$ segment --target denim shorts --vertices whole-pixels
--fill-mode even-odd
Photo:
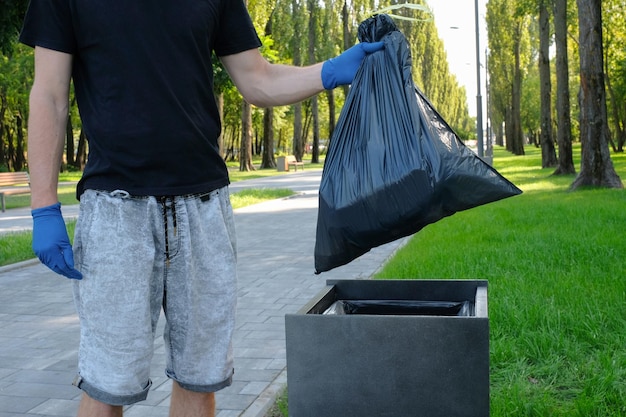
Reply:
[[[151,384],[149,376],[158,319],[162,309],[166,318],[164,336],[166,355],[166,375],[179,383],[182,388],[198,392],[214,392],[231,384],[233,372],[232,337],[234,329],[236,298],[236,247],[234,222],[228,187],[205,194],[169,197],[134,197],[123,191],[108,192],[88,190],[81,196],[79,216],[75,232],[75,261],[84,278],[74,283],[74,297],[81,328],[78,374],[74,384],[94,399],[112,405],[132,404],[145,399]]]

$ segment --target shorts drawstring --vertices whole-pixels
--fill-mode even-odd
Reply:
[[[162,205],[162,209],[164,229],[165,247],[166,266],[169,267],[170,263],[169,240],[167,212],[167,203],[169,199],[170,205],[172,211],[173,225],[174,230],[173,231],[174,236],[176,236],[177,232],[176,206],[175,201],[175,197],[169,196],[161,196],[159,199]]]

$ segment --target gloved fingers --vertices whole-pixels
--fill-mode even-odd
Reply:
[[[380,41],[378,42],[371,42],[373,43],[365,42],[358,44],[361,45],[364,52],[368,54],[384,49],[384,42]]]
[[[61,245],[63,246],[54,246],[53,248],[37,251],[36,254],[40,261],[50,269],[55,272],[68,278],[80,280],[82,278],[82,274],[74,268],[73,252],[71,246]]]
[[[82,275],[79,271],[75,269],[74,264],[73,252],[71,246],[67,246],[69,247],[62,248],[62,252],[65,266],[64,264],[63,272],[61,274],[71,279],[75,279],[80,280],[82,279]]]
[[[74,263],[72,247],[70,243],[65,224],[60,208],[60,202],[52,205],[35,209],[32,210],[33,224],[33,235],[32,246],[33,250],[42,263],[55,272],[72,279],[82,279],[82,274],[74,268]]]
[[[78,271],[74,269],[69,269],[68,270],[67,265],[53,265],[49,267],[53,271],[58,274],[65,276],[66,278],[80,280],[82,279],[82,274]]]

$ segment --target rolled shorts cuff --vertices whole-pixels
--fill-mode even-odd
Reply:
[[[124,395],[111,394],[100,389],[92,385],[83,379],[81,375],[77,375],[72,384],[83,391],[91,398],[105,404],[116,406],[130,405],[146,399],[150,388],[152,384],[152,380],[149,380],[145,388],[140,392],[134,394]]]
[[[180,387],[184,389],[189,391],[203,393],[216,392],[229,386],[232,384],[233,374],[232,374],[225,380],[219,383],[215,384],[204,385],[198,384],[191,384],[181,381],[170,371],[166,371],[166,375],[171,379],[177,382]]]

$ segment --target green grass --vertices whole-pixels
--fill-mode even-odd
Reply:
[[[552,169],[540,169],[540,150],[529,148],[526,157],[512,157],[500,150],[496,152],[495,167],[524,191],[522,195],[459,213],[427,227],[415,235],[377,275],[378,279],[489,279],[489,294],[491,381],[491,416],[605,416],[626,416],[626,272],[624,228],[626,224],[626,190],[590,189],[573,192],[567,191],[575,176],[551,177]],[[626,155],[612,155],[618,175],[626,180]]]
[[[268,200],[282,198],[290,196],[295,193],[289,189],[246,189],[235,193],[231,194],[231,203],[234,209],[236,209],[255,204]]]
[[[32,232],[17,232],[0,236],[0,266],[3,266],[31,259],[35,257],[31,247]],[[246,189],[239,192],[231,194],[231,203],[234,209],[235,209],[262,202],[268,200],[287,197],[294,194],[293,190],[285,189]],[[73,238],[75,222],[67,222],[68,235]],[[29,205],[29,200],[25,205]]]

